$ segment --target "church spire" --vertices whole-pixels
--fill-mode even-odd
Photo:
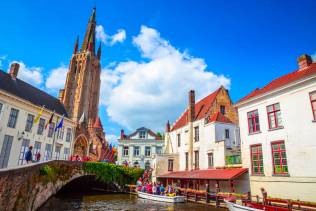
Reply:
[[[78,49],[79,40],[79,36],[77,36],[74,48],[74,53],[73,51],[74,54],[77,53]]]
[[[95,50],[95,36],[96,18],[96,8],[94,8],[90,17],[89,20],[85,35],[81,49],[81,51],[89,50],[90,51],[94,54]]]
[[[97,53],[97,57],[99,61],[101,57],[101,42],[100,42]]]

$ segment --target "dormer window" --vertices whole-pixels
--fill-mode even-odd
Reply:
[[[145,139],[146,137],[146,131],[140,131],[139,134],[139,138],[141,139]]]
[[[220,107],[220,113],[224,115],[225,115],[226,111],[225,113],[225,107],[226,106],[222,105]]]

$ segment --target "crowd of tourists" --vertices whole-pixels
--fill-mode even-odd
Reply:
[[[136,186],[136,190],[142,192],[150,194],[158,195],[162,195],[173,196],[177,195],[178,190],[177,189],[177,188],[169,184],[169,185],[165,187],[163,184],[164,183],[156,182],[143,181],[142,177],[137,180]]]

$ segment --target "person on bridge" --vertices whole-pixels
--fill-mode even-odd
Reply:
[[[29,146],[29,148],[25,155],[25,159],[28,164],[31,163],[32,163],[32,151],[33,147],[31,146]]]

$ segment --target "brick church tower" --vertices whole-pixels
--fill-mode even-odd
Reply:
[[[95,49],[96,8],[94,8],[91,16],[89,20],[84,39],[80,51],[79,48],[79,38],[76,40],[72,57],[71,58],[64,89],[59,91],[59,98],[64,105],[71,119],[77,123],[75,134],[75,141],[73,145],[73,154],[78,155],[82,157],[87,156],[94,160],[103,160],[105,157],[107,148],[107,144],[103,130],[102,125],[98,116],[98,110],[100,90],[100,81],[101,67],[100,63],[101,53],[101,42],[96,53]]]

